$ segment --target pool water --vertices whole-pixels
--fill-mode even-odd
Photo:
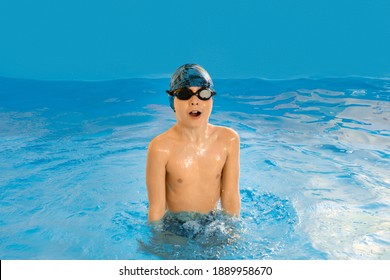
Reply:
[[[146,152],[149,141],[176,122],[165,92],[169,79],[134,79],[96,82],[38,81],[0,78],[0,259],[390,259],[390,79],[348,77],[343,78],[276,80],[251,79],[241,80],[215,80],[216,91],[211,123],[233,127],[241,136],[241,171],[240,182],[242,209],[240,219],[231,218],[218,211],[207,216],[184,214],[185,218],[169,214],[161,224],[153,227],[147,224],[147,197],[145,183]]]

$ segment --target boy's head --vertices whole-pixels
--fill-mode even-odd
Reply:
[[[179,67],[173,74],[170,81],[170,89],[167,91],[169,95],[171,109],[175,110],[174,105],[174,97],[173,93],[179,89],[194,87],[197,87],[205,89],[209,89],[212,93],[213,96],[215,93],[213,90],[213,83],[211,78],[207,71],[204,68],[197,64],[186,64]]]

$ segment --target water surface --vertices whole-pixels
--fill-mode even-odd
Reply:
[[[147,224],[147,198],[144,177],[147,145],[152,138],[176,122],[164,91],[170,82],[166,79],[137,79],[97,82],[56,82],[21,80],[0,78],[0,259],[390,259],[390,174],[389,170],[390,132],[390,81],[386,79],[354,78],[306,79],[272,81],[259,79],[214,81],[217,91],[211,123],[233,127],[241,136],[241,179],[242,216],[239,220],[228,218],[221,213],[178,223],[174,218],[167,218],[164,227],[154,228]]]

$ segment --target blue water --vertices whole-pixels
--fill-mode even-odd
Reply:
[[[232,219],[218,212],[205,216],[166,217],[164,223],[154,227],[147,224],[147,198],[144,179],[147,144],[152,138],[174,124],[175,120],[164,91],[168,85],[168,79],[138,79],[92,82],[51,82],[0,78],[0,259],[390,259],[390,79],[352,78],[304,79],[274,81],[257,79],[214,81],[217,92],[211,122],[217,125],[226,125],[237,130],[241,138],[241,179],[242,214],[240,219]]]

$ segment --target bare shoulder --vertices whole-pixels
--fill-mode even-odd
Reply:
[[[169,152],[172,148],[172,133],[170,128],[169,130],[168,130],[152,139],[150,143],[149,144],[148,150],[151,152],[156,152],[169,153]]]
[[[239,143],[240,138],[238,133],[234,130],[230,128],[222,126],[214,126],[215,130],[216,134],[217,133],[219,140],[228,144],[231,143]]]
[[[222,137],[230,139],[232,138],[237,139],[239,139],[239,135],[236,131],[231,128],[226,127],[222,126],[214,126],[215,129],[219,136]]]

